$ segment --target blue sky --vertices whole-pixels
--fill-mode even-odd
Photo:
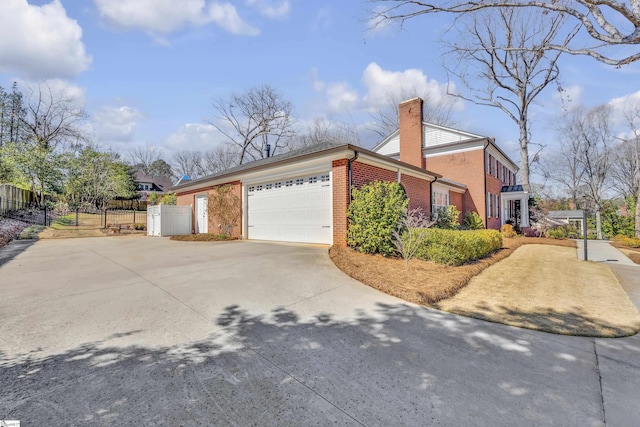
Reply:
[[[449,26],[451,17],[439,16],[416,19],[403,28],[385,27],[372,31],[367,21],[371,4],[363,0],[181,0],[3,0],[0,9],[0,84],[7,89],[15,79],[24,87],[47,79],[53,88],[75,96],[90,114],[89,129],[100,144],[123,152],[138,145],[153,144],[163,148],[168,161],[175,150],[201,150],[221,143],[222,135],[204,121],[213,117],[212,101],[264,83],[272,85],[291,101],[301,130],[316,117],[348,123],[362,130],[364,144],[369,147],[379,141],[366,131],[371,111],[386,101],[387,95],[404,87],[419,87],[441,97],[448,80],[443,67],[443,50],[438,40]],[[586,58],[565,57],[562,61],[562,83],[573,103],[593,106],[619,98],[640,100],[640,64],[615,69]],[[453,117],[460,129],[493,137],[517,161],[517,126],[498,110],[459,101]],[[557,90],[548,89],[534,109],[533,141],[553,145],[553,136],[547,124],[560,113],[562,106]]]

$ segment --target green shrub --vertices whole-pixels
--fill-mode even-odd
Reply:
[[[500,231],[503,237],[508,238],[512,238],[516,236],[516,232],[514,230],[512,225],[510,224],[505,224],[501,226]]]
[[[460,265],[467,262],[485,257],[494,251],[502,248],[502,235],[496,230],[462,230],[464,231],[437,229],[432,228],[421,231],[426,234],[420,249],[416,253],[415,257],[420,259],[427,260],[442,264],[453,265]]]
[[[347,211],[347,215],[349,223],[348,234],[348,245],[363,253],[379,253],[387,257],[396,251],[392,241],[392,235],[408,206],[408,200],[405,192],[401,185],[396,182],[390,182],[376,181],[353,190],[353,198]]]
[[[557,228],[551,229],[546,232],[546,236],[553,239],[563,239],[567,237],[566,231],[562,228],[558,227],[560,228]]]
[[[160,198],[160,203],[167,205],[177,205],[177,194],[175,193],[168,193],[164,195],[163,195],[161,199]]]
[[[636,238],[628,237],[624,235],[618,235],[612,240],[616,241],[622,245],[627,247],[634,248],[640,248],[640,239]]]
[[[438,208],[432,215],[432,220],[434,223],[432,227],[440,229],[448,229],[452,230],[459,229],[460,227],[459,219],[461,214],[454,205],[450,205],[450,206]]]
[[[477,230],[484,229],[484,224],[481,217],[477,212],[471,211],[466,214],[463,220],[463,228],[469,230]]]

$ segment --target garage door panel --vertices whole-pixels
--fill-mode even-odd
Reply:
[[[329,173],[302,177],[293,177],[251,186],[248,189],[248,235],[250,239],[332,244],[331,186],[329,179]]]

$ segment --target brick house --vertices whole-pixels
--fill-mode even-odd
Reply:
[[[529,227],[528,209],[520,209],[521,217],[515,218],[517,204],[527,207],[529,195],[527,190],[516,184],[517,165],[496,145],[494,139],[446,127],[423,122],[422,117],[423,102],[419,97],[400,103],[399,110],[400,129],[381,141],[372,151],[395,158],[407,163],[427,169],[444,177],[432,184],[432,208],[449,205],[454,205],[464,214],[475,211],[479,214],[487,228],[498,229],[509,220],[514,220],[522,227]],[[464,184],[464,191],[454,191],[451,186],[440,186],[439,184],[450,180]]]
[[[215,213],[207,210],[208,200],[220,185],[229,185],[232,193],[241,203],[241,216],[232,231],[233,236],[247,239],[346,245],[347,225],[346,211],[351,198],[351,189],[376,180],[394,181],[402,184],[410,200],[410,208],[420,207],[427,215],[436,207],[453,204],[462,212],[475,209],[490,227],[500,227],[498,202],[492,196],[501,194],[502,178],[510,177],[500,168],[507,165],[515,183],[516,166],[489,139],[438,126],[439,137],[458,138],[446,154],[440,153],[443,144],[434,146],[426,136],[433,126],[422,122],[422,100],[417,98],[400,104],[400,129],[370,150],[348,144],[321,144],[248,163],[199,179],[180,184],[171,189],[177,193],[177,204],[193,207],[195,233],[218,233],[220,225]],[[493,160],[485,162],[484,158],[490,154]],[[485,167],[490,168],[492,173],[485,173]],[[481,209],[486,205],[491,211]]]

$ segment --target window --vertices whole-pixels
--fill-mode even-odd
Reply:
[[[285,182],[285,186],[288,187],[289,187],[293,186],[293,182],[292,180],[288,180]]]
[[[313,184],[317,183],[318,179],[318,177],[316,176],[312,176],[314,177],[309,177],[309,180],[308,180],[310,184]]]
[[[432,214],[437,216],[437,213],[440,208],[445,208],[449,206],[449,192],[445,190],[434,190],[432,193]]]
[[[248,189],[249,192],[253,192],[255,191],[255,187],[254,186],[250,186]]]
[[[273,184],[269,183],[271,184],[267,184],[265,188],[267,189],[265,190],[271,190],[273,188]]]
[[[304,181],[302,178],[298,178],[297,180],[296,178],[296,186],[301,185],[305,182]]]
[[[500,217],[500,199],[498,195],[493,195],[494,198],[493,203],[493,207],[494,211],[493,213],[493,217],[498,218]]]
[[[487,192],[487,214],[488,218],[491,218],[492,216],[492,197],[491,193]]]
[[[263,190],[263,186],[262,185],[258,185],[256,188],[257,191],[261,191]]]
[[[276,182],[274,185],[276,189],[281,188],[282,184],[281,182]]]

